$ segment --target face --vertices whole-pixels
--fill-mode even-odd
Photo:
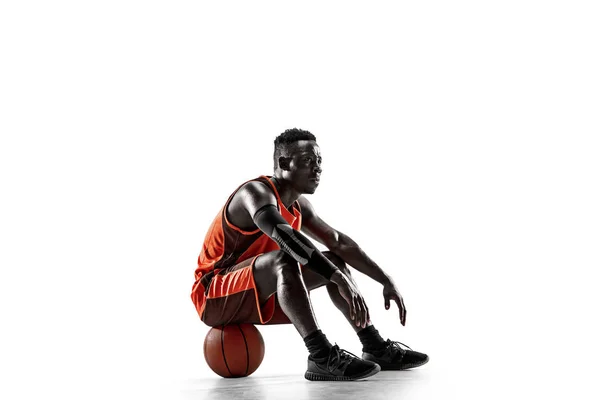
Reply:
[[[294,143],[290,148],[287,159],[289,161],[288,168],[283,170],[283,177],[293,185],[294,189],[301,193],[311,194],[315,192],[318,186],[321,173],[322,172],[321,165],[322,160],[319,146],[313,141],[303,140]]]

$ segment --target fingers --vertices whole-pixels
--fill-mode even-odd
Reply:
[[[355,325],[364,328],[369,320],[369,316],[368,309],[364,300],[360,294],[353,296],[352,300],[352,304],[350,308],[350,317],[353,321]]]
[[[359,295],[358,297],[357,295],[357,303],[358,315],[359,313],[357,320],[355,321],[356,325],[362,327],[362,328],[366,327],[368,322],[370,319],[368,308],[365,301],[363,297]]]
[[[350,319],[354,321],[356,317],[356,308],[355,304],[354,297],[348,290],[348,288],[338,286],[338,289],[339,293],[343,299],[347,302],[348,306],[349,314]]]
[[[406,323],[406,308],[404,304],[403,299],[404,298],[400,297],[400,300],[402,312],[402,317],[401,322],[404,327]]]
[[[387,297],[384,297],[385,309],[388,310],[389,310],[390,306],[390,301],[389,297],[385,296]]]
[[[345,299],[348,304],[349,308],[349,316],[356,326],[366,327],[368,322],[370,321],[370,315],[367,307],[363,297],[359,292],[352,288],[346,288],[338,287],[338,290],[341,296]]]
[[[362,313],[360,308],[360,304],[358,299],[355,295],[355,297],[353,297],[353,304],[356,311],[355,318],[353,319],[356,326],[360,326],[362,322],[361,323],[362,317]]]
[[[406,318],[406,310],[402,297],[398,297],[394,296],[394,299],[398,306],[400,319],[402,325],[405,326]]]

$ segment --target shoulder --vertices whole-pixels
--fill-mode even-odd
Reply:
[[[254,180],[244,183],[238,190],[236,194],[243,197],[262,198],[276,201],[276,197],[271,187],[270,187],[265,183],[258,180]]]
[[[253,230],[256,228],[252,220],[252,216],[262,207],[266,205],[273,205],[277,206],[277,200],[273,191],[264,183],[258,180],[252,180],[241,185],[236,191],[228,203],[225,210],[226,216],[233,225],[245,230]]]
[[[278,207],[277,199],[273,191],[267,184],[257,180],[253,180],[245,183],[239,188],[231,200],[227,212],[234,213],[243,209],[252,217],[257,210],[266,205],[273,205]]]

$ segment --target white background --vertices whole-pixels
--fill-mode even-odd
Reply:
[[[0,7],[0,161],[1,193],[0,361],[3,398],[30,398],[34,395],[68,398],[136,398],[154,386],[212,376],[202,357],[202,343],[208,328],[199,321],[189,297],[196,259],[208,225],[231,191],[244,180],[272,172],[272,140],[285,129],[295,127],[313,131],[322,150],[324,170],[320,188],[310,199],[325,221],[349,235],[396,280],[409,308],[406,328],[399,325],[396,308],[385,312],[379,285],[355,273],[381,334],[430,354],[434,378],[452,383],[461,397],[540,396],[595,398],[599,347],[597,273],[600,263],[599,116],[600,104],[599,9],[593,1],[317,2],[270,2],[122,1],[50,2],[5,1]],[[304,372],[307,351],[292,326],[262,327],[267,355],[257,375]],[[321,290],[313,295],[318,320],[331,341],[359,354],[360,342]]]

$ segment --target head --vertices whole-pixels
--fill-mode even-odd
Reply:
[[[274,142],[275,146],[274,153],[274,167],[275,175],[282,178],[298,192],[310,194],[314,193],[318,185],[321,172],[321,156],[319,147],[313,134],[307,131],[295,128],[289,129],[279,135]]]

